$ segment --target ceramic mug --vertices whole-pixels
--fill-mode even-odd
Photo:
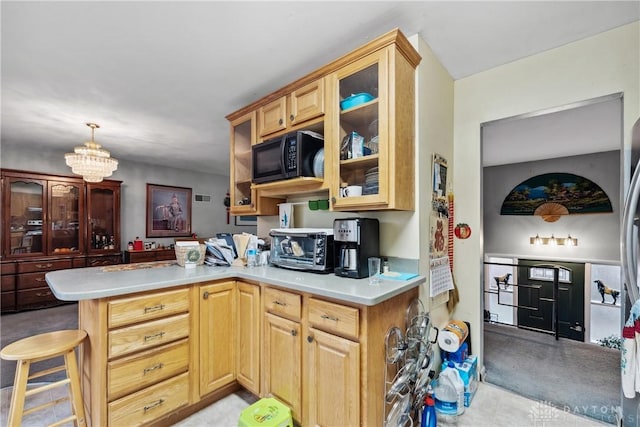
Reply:
[[[353,186],[341,187],[340,192],[342,197],[354,197],[361,196],[362,194],[362,186],[351,185]]]

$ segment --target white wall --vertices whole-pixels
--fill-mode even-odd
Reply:
[[[413,228],[405,237],[410,240],[419,242],[420,273],[427,277],[427,282],[421,289],[421,300],[428,311],[435,326],[442,327],[450,318],[445,305],[435,306],[431,303],[429,296],[429,263],[430,215],[432,208],[432,156],[435,152],[447,159],[450,184],[454,168],[453,135],[454,125],[453,120],[454,80],[440,63],[426,42],[418,36],[408,38],[421,55],[422,60],[417,69],[416,84],[417,103],[416,108],[416,207],[419,213],[419,224],[417,229]]]
[[[230,226],[226,222],[226,209],[223,201],[230,183],[227,176],[208,174],[179,169],[174,169],[146,164],[130,162],[119,158],[119,167],[110,179],[122,181],[121,192],[121,247],[126,248],[127,242],[138,236],[142,239],[159,243],[168,244],[173,242],[173,238],[146,238],[146,183],[192,188],[192,195],[198,194],[211,195],[211,202],[192,202],[192,230],[200,237],[209,237],[218,232],[255,232],[255,227],[234,227],[234,217],[230,218]],[[63,152],[54,152],[47,149],[45,143],[38,152],[5,146],[1,146],[1,167],[4,168],[55,174],[72,175],[69,167],[65,164]]]
[[[482,214],[481,193],[482,170],[481,165],[480,126],[485,122],[550,108],[619,92],[624,92],[624,139],[625,149],[629,149],[631,140],[631,128],[639,116],[639,57],[640,23],[636,22],[613,30],[459,80],[455,82],[454,123],[454,190],[457,202],[456,213],[461,222],[468,222],[474,232],[468,240],[456,240],[455,245],[456,256],[455,275],[461,291],[461,300],[454,317],[471,321],[472,348],[477,349],[481,346],[482,316],[481,312],[482,248],[481,218]]]

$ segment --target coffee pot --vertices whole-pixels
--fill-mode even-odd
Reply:
[[[347,218],[334,220],[334,271],[336,275],[345,277],[356,278],[368,277],[369,273],[368,268],[368,257],[379,257],[379,223],[377,219],[371,218]]]

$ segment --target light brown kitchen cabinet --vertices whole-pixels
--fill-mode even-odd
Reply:
[[[336,211],[391,210],[414,210],[415,147],[415,69],[422,58],[398,29],[387,33],[265,97],[227,116],[231,122],[245,115],[257,112],[258,142],[298,129],[309,129],[324,135],[325,143],[324,179],[314,178],[284,180],[250,186],[253,200],[260,197],[283,198],[293,195],[327,193],[331,201],[330,209]],[[341,156],[343,140],[353,131],[362,136],[365,149],[355,157]],[[363,103],[342,109],[340,102],[351,96],[366,93],[372,98]],[[347,185],[362,185],[364,194],[357,197],[341,197],[340,188]],[[232,156],[231,165],[237,162]]]
[[[105,426],[138,425],[150,423],[185,406],[190,402],[191,346],[191,287],[182,287],[167,290],[93,300],[83,300],[79,302],[79,327],[87,332],[90,340],[81,348],[80,359],[82,388],[87,418],[92,426]]]
[[[237,317],[236,300],[236,290],[235,281],[225,281],[220,283],[206,284],[199,286],[199,360],[200,396],[203,396],[233,382],[236,378],[235,370],[236,356],[236,321]]]
[[[308,359],[305,382],[308,409],[306,413],[306,425],[334,426],[360,426],[360,400],[353,397],[360,394],[360,344],[344,338],[313,328],[309,328],[306,343]]]
[[[55,306],[65,303],[56,299],[43,277],[47,272],[62,269],[90,266],[119,264],[121,260],[120,245],[120,182],[109,180],[94,184],[85,183],[82,178],[6,169],[2,169],[2,206],[5,213],[2,217],[2,269],[13,270],[12,276],[3,275],[2,313]],[[9,289],[9,281],[14,285],[13,291]],[[15,263],[18,267],[11,267]]]
[[[261,138],[265,138],[272,134],[283,131],[309,120],[324,115],[324,100],[325,96],[324,91],[324,79],[321,78],[292,91],[291,93],[281,97],[258,109],[258,114],[259,134]]]
[[[263,394],[274,396],[290,408],[294,419],[302,420],[302,375],[301,306],[301,295],[269,287],[265,290],[264,303],[265,308],[264,321],[264,342],[263,375],[264,379]]]
[[[396,44],[391,44],[365,56],[332,73],[329,77],[328,102],[332,104],[330,126],[325,136],[325,141],[331,141],[335,159],[332,165],[334,180],[330,187],[330,197],[333,210],[414,210],[414,166],[415,162],[414,147],[415,143],[414,130],[414,71],[417,64],[403,55]],[[354,95],[367,94],[373,99],[351,106],[342,107],[341,103]],[[362,195],[345,197],[339,192],[342,186],[362,186]],[[362,145],[355,146],[348,138],[355,134],[362,139]]]
[[[79,327],[87,331],[89,338],[80,349],[80,366],[84,401],[90,425],[113,427],[123,425],[170,425],[242,387],[261,397],[274,396],[291,408],[294,419],[301,425],[382,425],[385,414],[384,366],[385,362],[384,336],[390,327],[404,325],[406,309],[419,293],[417,287],[372,306],[349,303],[265,284],[230,279],[184,285],[166,289],[113,297],[79,301]]]
[[[340,303],[304,293],[297,293],[268,286],[264,290],[264,312],[265,319],[263,369],[264,381],[262,395],[273,395],[292,408],[292,414],[295,420],[302,425],[381,425],[384,419],[384,335],[390,327],[404,324],[404,313],[410,302],[418,296],[418,290],[414,289],[374,306]]]
[[[237,316],[236,323],[237,327],[236,374],[238,383],[251,392],[256,395],[260,395],[260,373],[261,339],[261,319],[262,309],[260,297],[260,285],[237,281],[237,296],[236,300],[237,304]]]
[[[277,204],[283,201],[281,198],[259,197],[256,191],[252,186],[252,146],[257,142],[256,129],[256,112],[252,111],[230,121],[231,132],[230,143],[230,201],[229,212],[233,215],[277,215],[278,211]]]

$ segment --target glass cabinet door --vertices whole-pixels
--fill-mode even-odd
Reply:
[[[230,212],[233,214],[248,214],[255,213],[257,209],[257,200],[255,200],[255,190],[251,190],[252,178],[252,146],[256,140],[256,114],[253,112],[231,122],[231,167],[230,176],[231,180],[230,197]]]
[[[340,144],[334,152],[338,154],[336,181],[331,190],[335,208],[354,206],[383,204],[387,202],[388,184],[386,177],[388,173],[387,144],[388,132],[387,95],[387,51],[383,50],[353,63],[337,72],[334,77],[334,82],[340,104],[336,139],[333,143]]]
[[[45,195],[46,181],[17,179],[10,179],[8,183],[9,199],[8,209],[10,217],[8,234],[10,234],[8,256],[15,255],[22,256],[26,254],[43,255],[45,251],[45,241],[43,237],[43,232],[47,232],[43,228],[46,215],[44,199]]]
[[[89,183],[87,186],[87,205],[89,224],[88,237],[89,235],[88,252],[92,253],[108,251],[120,251],[119,222],[119,187],[114,187],[103,184],[93,184]]]
[[[84,223],[81,219],[81,211],[83,204],[83,182],[59,182],[49,181],[49,214],[50,218],[49,249],[50,254],[76,253],[83,251],[83,237],[82,226]]]

